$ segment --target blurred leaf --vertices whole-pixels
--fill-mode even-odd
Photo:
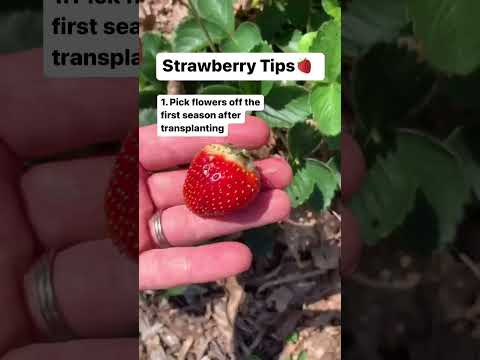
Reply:
[[[450,149],[458,155],[462,161],[461,163],[464,171],[465,177],[478,199],[480,199],[480,143],[478,140],[478,134],[480,134],[480,125],[474,124],[469,126],[463,127],[456,130],[450,135],[446,142]]]
[[[201,18],[208,21],[213,24],[217,26],[227,34],[231,34],[235,29],[235,22],[233,4],[233,0],[191,0],[192,3],[196,12]]]
[[[316,188],[317,188],[321,196],[317,197],[317,205],[314,207],[324,209],[330,206],[332,200],[338,187],[337,179],[332,170],[326,164],[314,159],[307,159],[303,167],[295,174],[292,182],[287,189],[289,195],[292,203],[292,207],[295,208],[305,203],[310,197]]]
[[[289,153],[293,160],[299,161],[303,161],[304,158],[309,156],[312,152],[318,146],[321,141],[321,135],[316,128],[304,122],[299,122],[289,129],[288,134],[288,147]]]
[[[298,342],[299,338],[299,333],[298,331],[294,331],[286,340],[287,342],[292,343],[294,344]]]
[[[260,84],[258,89],[254,91],[256,92],[252,92],[249,94],[260,94],[266,96],[267,96],[273,87],[274,83],[273,81],[262,81],[260,82],[255,82],[255,84]],[[262,41],[261,43],[257,45],[252,49],[249,51],[252,53],[272,53],[273,51],[272,46],[265,41]],[[242,84],[242,82],[239,83]]]
[[[166,93],[166,84],[162,82],[158,82],[159,86],[150,86],[139,91],[139,109],[154,108],[157,106],[157,95]]]
[[[311,113],[309,102],[309,94],[304,88],[297,86],[275,86],[265,98],[265,110],[256,114],[266,121],[271,127],[275,128],[279,127],[286,128],[292,127],[295,123],[303,121],[308,118]]]
[[[163,298],[164,297],[168,299],[169,298],[178,296],[183,295],[187,288],[187,286],[179,286],[181,287],[177,287],[166,290],[163,294]]]
[[[43,42],[43,14],[39,11],[24,10],[22,11],[6,12],[0,15],[0,25],[1,29],[0,36],[0,53],[16,52],[18,51],[41,47]]]
[[[299,355],[297,359],[298,360],[308,360],[308,355],[307,351],[303,350]]]
[[[166,52],[171,51],[171,46],[169,42],[159,33],[147,32],[142,37],[142,50],[143,58],[142,63],[140,69],[140,77],[150,83],[154,83],[158,82],[156,78],[156,57],[157,53],[162,52]]]
[[[418,106],[425,103],[433,88],[436,78],[434,73],[427,64],[418,62],[416,54],[393,44],[377,44],[358,60],[353,69],[353,95],[355,112],[367,132],[371,133],[375,129],[379,136],[388,138],[394,135],[395,128],[404,125],[404,121],[408,114]]]
[[[322,5],[326,13],[332,17],[336,20],[340,20],[341,16],[341,9],[338,0],[322,0]]]
[[[150,125],[158,123],[157,122],[157,110],[153,108],[149,109],[144,109],[140,110],[139,115],[139,126],[141,127]]]
[[[299,52],[299,43],[302,38],[302,33],[298,30],[296,29],[292,31],[285,32],[280,36],[276,39],[276,44],[282,51],[287,53],[290,52]]]
[[[476,109],[480,108],[480,103],[478,95],[478,90],[480,87],[480,68],[473,73],[467,76],[453,76],[449,77],[442,82],[442,91],[455,105],[471,109]]]
[[[480,33],[478,29],[478,25],[480,10],[480,2],[476,0],[425,0],[421,1],[413,0],[408,0],[408,6],[409,14],[413,22],[415,34],[422,46],[422,52],[429,62],[443,72],[466,75],[474,71],[480,64]]]
[[[175,52],[195,52],[203,50],[209,46],[208,39],[201,26],[196,19],[187,18],[176,29],[174,42]],[[208,33],[211,39],[215,44],[219,43],[229,35],[216,25],[205,20],[202,20],[203,25]]]
[[[351,1],[342,15],[342,49],[344,56],[356,57],[362,54],[375,44],[382,42],[389,42],[394,39],[408,22],[406,6],[406,0],[364,0],[360,1]]]
[[[207,86],[200,90],[199,94],[202,95],[233,95],[238,94],[240,93],[239,89],[229,85],[215,84],[216,85],[211,85]]]
[[[318,84],[313,90],[310,97],[310,103],[314,119],[321,133],[328,136],[337,136],[341,131],[341,85],[335,82],[336,83],[324,84]]]
[[[260,13],[256,19],[256,23],[260,28],[263,39],[267,41],[272,42],[275,36],[281,33],[283,25],[287,22],[287,19],[284,10],[279,2],[275,1],[269,4],[265,4],[264,10]]]
[[[311,47],[318,34],[318,32],[309,32],[302,36],[302,37],[299,42],[298,47],[298,51],[301,52],[310,52]]]
[[[443,144],[425,135],[408,131],[401,131],[397,137],[397,150],[385,159],[380,158],[369,173],[360,192],[353,197],[352,204],[352,209],[359,220],[364,241],[370,244],[374,244],[389,235],[397,228],[404,226],[409,229],[410,242],[425,242],[419,245],[420,248],[441,248],[453,241],[457,226],[463,215],[463,208],[469,196],[469,192],[460,163],[455,155]],[[433,246],[432,239],[423,239],[420,230],[416,233],[411,230],[416,224],[410,216],[407,220],[407,215],[419,212],[418,208],[428,211],[425,216],[439,226],[434,233],[438,235]]]
[[[286,13],[288,17],[294,26],[301,29],[305,27],[309,22],[309,18],[312,8],[312,0],[296,0],[294,1],[288,1],[286,8]]]
[[[240,25],[230,38],[228,38],[222,45],[223,51],[228,53],[229,52],[249,52],[253,49],[263,41],[259,28],[253,23],[249,22],[245,22],[240,24]]]
[[[319,52],[325,54],[325,81],[331,82],[336,81],[340,74],[341,70],[341,38],[340,34],[341,30],[341,25],[339,21],[331,20],[322,24],[309,50],[311,52]]]

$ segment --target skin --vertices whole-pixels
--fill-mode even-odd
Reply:
[[[168,171],[173,165],[187,163],[196,150],[212,140],[160,139],[155,137],[153,127],[141,129],[140,169],[140,246],[142,250],[139,266],[120,254],[106,237],[103,198],[114,160],[111,156],[91,157],[65,161],[53,160],[26,167],[24,163],[34,161],[102,142],[122,141],[129,129],[136,127],[138,114],[137,99],[130,95],[138,91],[138,79],[94,80],[43,79],[42,50],[37,50],[0,56],[0,98],[5,100],[0,111],[0,189],[2,224],[0,232],[0,306],[3,314],[8,314],[8,321],[0,321],[0,358],[9,360],[60,359],[130,359],[138,356],[138,288],[157,288],[218,279],[247,269],[251,262],[251,253],[243,244],[230,242],[191,247],[211,237],[281,220],[288,215],[289,203],[283,189],[291,179],[291,172],[284,160],[273,158],[258,163],[268,186],[256,202],[254,217],[246,211],[227,218],[206,221],[189,215],[182,204],[177,187],[184,175],[178,171]],[[35,308],[28,308],[22,290],[22,278],[35,259],[48,248],[62,248],[55,261],[53,279],[59,307],[72,330],[83,339],[75,339],[66,343],[41,343],[32,319],[39,314]],[[261,146],[268,139],[268,127],[258,119],[250,118],[245,125],[232,129],[228,141],[238,145],[253,148]],[[167,236],[174,246],[164,250],[154,249],[144,224],[157,207],[165,209],[163,222]],[[146,170],[153,170],[156,174],[148,176]]]

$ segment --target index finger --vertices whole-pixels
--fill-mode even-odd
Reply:
[[[156,132],[157,130],[155,125],[144,127],[139,129],[139,139],[140,143],[139,154],[139,161],[145,169],[153,171],[171,168],[177,165],[188,163],[199,150],[206,145],[214,143],[221,144],[232,144],[242,148],[254,149],[262,146],[268,143],[270,132],[269,128],[266,123],[257,117],[247,116],[244,124],[233,124],[229,126],[229,135],[225,137],[199,137],[195,138],[185,137],[159,137]]]

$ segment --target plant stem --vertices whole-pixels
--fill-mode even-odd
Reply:
[[[188,0],[189,8],[191,12],[194,16],[202,30],[205,35],[207,39],[207,41],[212,52],[216,52],[216,50],[215,45],[202,20],[193,5],[192,0]]]

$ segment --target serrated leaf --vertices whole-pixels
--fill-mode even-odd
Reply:
[[[397,36],[408,21],[406,0],[363,0],[361,1],[351,1],[342,15],[342,51],[344,56],[356,57],[362,54],[375,44],[382,42],[389,42]]]
[[[175,52],[195,52],[203,50],[209,46],[209,42],[207,37],[197,19],[187,18],[176,28],[174,43]],[[202,23],[209,35],[211,40],[216,44],[220,43],[224,39],[229,35],[216,25],[205,20],[202,20]]]
[[[282,51],[287,53],[290,52],[296,53],[299,52],[299,43],[303,36],[301,32],[299,30],[295,29],[292,31],[287,31],[285,32],[280,36],[276,39],[276,44]]]
[[[417,61],[417,54],[409,51],[394,44],[385,44],[381,43],[374,46],[363,56],[355,64],[353,72],[353,94],[355,113],[370,133],[373,128],[382,136],[400,126],[409,113],[420,104],[424,103],[431,91],[436,79],[435,75],[428,65]]]
[[[226,39],[222,45],[223,52],[249,52],[257,46],[261,44],[263,40],[259,28],[254,23],[248,22],[243,22],[239,26],[230,38]]]
[[[480,199],[480,143],[478,140],[478,135],[480,130],[480,126],[476,124],[460,128],[453,132],[449,137],[446,142],[450,149],[457,154],[462,161],[462,167],[464,171],[465,178],[470,185],[477,198]]]
[[[272,128],[291,128],[295,123],[303,121],[308,118],[311,113],[309,102],[309,94],[303,87],[295,86],[278,86],[273,88],[265,99],[265,110],[256,114],[266,121]]]
[[[192,0],[192,3],[196,12],[202,19],[207,21],[217,26],[226,33],[229,34],[233,33],[235,26],[235,22],[233,6],[233,0]]]
[[[336,81],[340,74],[341,70],[341,23],[335,20],[331,20],[322,24],[309,50],[311,52],[319,52],[325,54],[325,80],[331,82]]]
[[[287,189],[289,195],[293,206],[295,208],[305,203],[311,196],[316,188],[321,196],[317,198],[316,208],[324,209],[329,207],[338,187],[337,179],[334,173],[326,164],[314,159],[307,159],[303,167],[295,174],[292,182]]]
[[[408,0],[408,12],[413,22],[415,34],[421,44],[423,53],[430,63],[440,70],[449,73],[466,75],[475,70],[480,64],[480,34],[478,30],[478,16],[480,12],[480,2],[476,0],[459,0],[455,1],[447,0]]]
[[[310,52],[311,47],[318,34],[318,32],[314,31],[316,32],[310,32],[303,35],[299,42],[298,47],[298,51],[301,52]]]
[[[140,110],[139,115],[139,127],[141,127],[156,124],[157,122],[157,110],[153,108],[149,108],[151,109],[144,109]]]
[[[166,52],[171,51],[171,45],[160,33],[148,32],[142,36],[142,53],[143,57],[142,62],[140,69],[140,77],[149,83],[157,83],[156,74],[156,55],[161,52]]]
[[[313,90],[310,97],[310,103],[313,114],[313,117],[321,133],[327,136],[337,136],[341,131],[341,85],[335,82],[328,84],[318,84]]]
[[[317,129],[310,125],[304,122],[299,122],[289,129],[288,134],[288,147],[289,153],[293,160],[299,161],[311,155],[312,151],[317,148],[322,138],[321,134],[319,133]]]
[[[322,0],[322,5],[325,12],[336,20],[340,20],[341,16],[341,9],[338,0]]]
[[[409,242],[423,242],[416,248],[441,248],[453,241],[457,225],[462,218],[464,206],[469,194],[460,163],[457,158],[448,148],[438,141],[425,135],[408,131],[400,131],[397,136],[397,149],[385,159],[379,158],[370,171],[360,192],[352,198],[352,209],[360,223],[363,240],[370,244],[374,244],[386,237],[398,228],[408,232],[409,236]],[[414,227],[422,223],[415,220],[412,214],[418,214],[422,208],[426,215],[438,227],[432,233],[439,234],[433,243],[431,238],[423,240],[421,229],[413,232]]]

